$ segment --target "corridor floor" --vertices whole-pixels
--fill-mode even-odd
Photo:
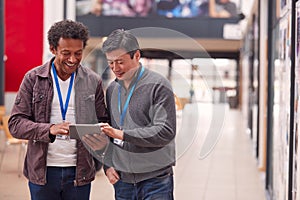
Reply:
[[[178,132],[176,141],[177,145],[177,162],[174,168],[175,192],[175,199],[182,200],[265,200],[264,179],[264,174],[258,170],[258,164],[253,152],[253,145],[249,136],[245,130],[243,117],[240,111],[235,109],[230,109],[227,104],[214,105],[203,103],[187,104],[182,112],[178,114]],[[7,149],[0,172],[0,200],[23,200],[30,199],[27,181],[23,176],[18,177],[17,163],[18,155],[18,147],[10,146]],[[108,182],[102,171],[97,174],[95,181],[92,184],[91,200],[109,200],[113,199],[113,188]],[[4,134],[0,133],[1,153],[4,143]]]

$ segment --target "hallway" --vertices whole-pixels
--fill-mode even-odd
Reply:
[[[243,117],[239,110],[230,109],[227,104],[212,105],[204,103],[187,104],[180,115],[182,120],[178,122],[179,126],[177,138],[177,163],[175,168],[175,199],[182,200],[265,200],[264,181],[263,173],[260,173],[257,167],[257,162],[253,154],[253,145],[249,136],[245,132]],[[7,200],[18,200],[29,199],[29,193],[26,180],[23,176],[18,178],[17,171],[18,147],[8,146],[0,173],[0,199]],[[113,199],[113,189],[106,179],[102,171],[97,174],[96,180],[92,184],[91,200],[108,200]],[[206,150],[210,153],[204,157],[200,157],[202,150]],[[4,135],[1,132],[1,149],[2,151]],[[219,125],[212,124],[213,120],[218,120]],[[209,138],[212,140],[204,142],[205,138]],[[213,147],[212,151],[204,148]],[[199,109],[199,115],[194,111]],[[213,111],[218,115],[212,115]],[[221,132],[217,130],[220,128]]]

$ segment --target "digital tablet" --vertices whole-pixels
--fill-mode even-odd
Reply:
[[[101,131],[100,124],[70,124],[69,127],[70,138],[73,139],[81,139],[81,137],[87,134],[101,134]]]

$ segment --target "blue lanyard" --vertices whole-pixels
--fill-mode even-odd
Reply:
[[[72,89],[74,77],[74,73],[72,73],[71,78],[69,85],[66,101],[64,106],[63,103],[62,96],[60,88],[57,73],[54,64],[54,62],[52,62],[52,69],[54,76],[55,82],[60,104],[61,113],[63,121],[65,121],[66,115],[66,114],[68,107],[69,102]]]
[[[144,67],[143,66],[134,84],[131,88],[128,96],[127,97],[126,101],[124,105],[123,111],[121,113],[121,85],[119,85],[118,92],[118,108],[120,115],[120,124],[121,128],[123,127],[124,123],[124,119],[128,108],[129,102],[133,94],[133,93],[138,81],[140,80],[142,76],[144,71]]]

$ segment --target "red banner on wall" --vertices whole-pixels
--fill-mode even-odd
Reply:
[[[4,2],[5,8],[5,16],[4,20],[5,24],[5,33],[4,37],[5,45],[4,50],[7,57],[7,61],[5,63],[5,92],[13,92],[17,91],[25,73],[30,69],[34,67],[42,64],[43,44],[43,1],[37,0],[18,0],[8,1],[8,0]]]

